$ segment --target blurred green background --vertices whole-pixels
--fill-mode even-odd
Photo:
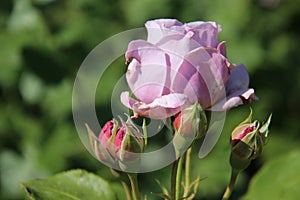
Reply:
[[[98,174],[105,178],[115,181],[106,167],[97,161],[86,151],[79,138],[74,127],[71,108],[72,104],[71,98],[73,83],[78,69],[86,55],[100,42],[117,33],[133,28],[142,27],[147,20],[158,18],[176,18],[183,22],[199,20],[211,20],[223,25],[219,40],[226,40],[229,60],[234,63],[244,63],[250,72],[251,86],[255,88],[260,100],[251,104],[254,110],[254,117],[263,121],[273,111],[273,119],[271,127],[271,137],[262,157],[254,162],[240,177],[232,199],[299,199],[300,175],[300,91],[300,0],[184,0],[71,0],[7,0],[0,3],[0,149],[0,199],[25,199],[25,194],[19,183],[30,179],[48,177],[65,170],[76,168],[82,168]],[[214,150],[205,158],[200,160],[195,152],[193,174],[205,178],[200,183],[197,199],[219,199],[229,178],[230,167],[228,161],[229,153],[229,136],[232,129],[247,116],[250,106],[243,106],[229,111],[223,133]],[[111,118],[110,111],[110,95],[116,81],[127,70],[123,58],[111,65],[102,81],[108,89],[100,92],[96,105],[101,123]],[[159,171],[140,175],[142,191],[151,199],[159,199],[152,193],[159,193],[160,189],[153,178],[159,178],[165,185],[169,183],[168,167]]]

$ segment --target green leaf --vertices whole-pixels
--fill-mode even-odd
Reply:
[[[258,199],[262,200],[266,200],[273,199],[271,200],[292,199],[298,199],[300,195],[300,170],[300,159],[299,161],[300,153],[300,149],[289,152],[291,153],[285,155],[266,163],[256,176],[251,181],[249,189],[247,193],[243,199],[247,200]]]
[[[92,200],[96,199],[115,200],[116,196],[111,187],[109,183],[100,177],[82,170],[72,170],[67,172],[61,173],[49,178],[45,179],[38,179],[29,181],[22,184],[28,194],[32,199],[39,200],[56,200],[54,199],[67,200],[71,199],[74,200],[79,200],[83,199],[86,200],[90,199]]]
[[[110,185],[113,189],[116,195],[116,198],[114,199],[121,200],[126,199],[126,194],[123,186],[121,185],[123,184],[117,183],[112,183],[114,184],[110,184]]]

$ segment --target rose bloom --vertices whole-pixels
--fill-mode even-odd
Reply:
[[[123,104],[134,111],[137,116],[146,116],[158,119],[163,119],[174,115],[187,106],[191,105],[198,101],[203,108],[207,110],[218,111],[223,111],[242,104],[247,103],[256,98],[253,89],[249,89],[249,76],[243,64],[237,66],[230,63],[226,57],[226,49],[225,42],[218,42],[218,35],[222,28],[214,22],[205,22],[199,21],[183,24],[175,19],[159,19],[157,20],[149,21],[145,24],[148,34],[147,41],[143,40],[135,40],[130,42],[125,56],[128,64],[130,62],[126,75],[127,81],[132,92],[136,98],[131,98],[128,91],[121,93],[121,100]]]

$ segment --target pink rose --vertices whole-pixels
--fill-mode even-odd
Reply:
[[[214,22],[202,22],[200,21],[184,24],[174,19],[160,19],[158,20],[149,21],[145,24],[148,34],[148,40],[135,40],[129,43],[127,51],[125,56],[128,63],[130,62],[126,76],[130,88],[134,95],[137,99],[131,98],[129,92],[123,92],[121,95],[121,100],[124,105],[131,109],[139,116],[147,116],[152,118],[163,119],[174,115],[187,106],[193,105],[197,100],[203,108],[217,111],[226,110],[244,103],[256,98],[253,89],[248,89],[249,81],[249,77],[247,71],[243,65],[236,66],[229,63],[226,57],[226,51],[225,42],[218,42],[217,34],[221,31],[221,27]]]

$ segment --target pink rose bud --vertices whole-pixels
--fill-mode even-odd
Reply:
[[[107,142],[109,139],[114,134],[112,133],[118,129],[118,125],[116,121],[112,120],[110,121],[108,121],[103,127],[99,134],[98,138],[99,140],[106,149],[107,147]]]
[[[182,113],[180,112],[175,118],[173,124],[175,131],[178,131],[179,127],[180,129],[180,125],[182,122],[181,123],[182,119]]]
[[[231,135],[231,157],[230,161],[233,168],[240,170],[242,170],[248,166],[252,160],[256,158],[261,155],[266,140],[268,135],[268,128],[270,124],[271,120],[271,114],[267,121],[262,126],[257,120],[251,123],[252,111],[251,112],[247,119],[239,125],[234,129]]]
[[[118,121],[113,119],[105,124],[99,134],[98,139],[88,125],[86,125],[88,131],[91,144],[92,150],[98,159],[103,162],[108,164],[113,167],[123,169],[127,167],[139,159],[139,153],[142,153],[145,145],[144,136],[134,124],[129,117],[125,123],[122,119],[121,121],[123,126],[119,127],[118,125]]]
[[[114,146],[115,144],[116,155],[121,162],[128,162],[133,161],[139,159],[139,153],[142,153],[145,145],[144,136],[141,132],[134,124],[130,118],[128,118],[126,122],[123,122],[123,125],[119,128],[116,136]]]
[[[113,138],[118,128],[118,126],[117,121],[113,120],[108,122],[104,125],[104,126],[99,135],[97,139],[95,133],[91,130],[87,124],[86,125],[87,130],[89,135],[90,144],[91,144],[92,151],[97,158],[99,160],[110,165],[114,165],[117,161],[114,156],[110,153],[109,148],[111,146]]]
[[[197,101],[195,104],[186,108],[179,113],[175,118],[173,124],[175,131],[173,142],[176,154],[178,156],[186,150],[189,145],[191,145],[194,139],[202,137],[205,133],[207,124],[205,112],[206,111],[202,110],[200,105]]]
[[[206,118],[205,111],[203,110],[198,102],[195,103],[195,104],[186,108],[179,113],[175,118],[173,124],[175,131],[179,133],[183,136],[189,136],[193,137],[197,136],[198,138],[203,136],[205,133],[206,128],[207,124],[207,120]]]
[[[117,132],[114,144],[114,146],[117,150],[118,149],[120,148],[123,140],[126,134],[126,130],[125,126],[123,126],[119,128]]]

